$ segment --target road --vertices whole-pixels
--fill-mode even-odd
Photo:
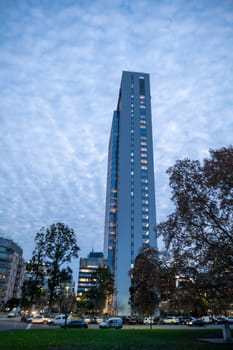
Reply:
[[[1,316],[0,319],[0,331],[8,330],[13,329],[49,329],[59,328],[59,326],[52,326],[40,324],[34,324],[22,322],[19,317],[13,318],[9,318]],[[181,325],[176,326],[162,325],[153,325],[152,328],[155,329],[186,329],[189,327]],[[124,325],[123,328],[126,329],[149,329],[151,325]],[[206,325],[205,328],[215,328],[222,329],[222,325]],[[89,324],[89,328],[92,329],[97,329],[99,325],[93,324]],[[199,327],[191,327],[194,328],[201,328]],[[233,329],[233,325],[231,325],[232,330]]]

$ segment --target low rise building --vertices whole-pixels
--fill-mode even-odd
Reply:
[[[23,282],[24,277],[24,273],[25,267],[24,269],[23,251],[21,247],[12,240],[6,238],[0,237],[0,308],[4,308],[7,301],[13,298],[20,299],[21,297],[21,290]]]

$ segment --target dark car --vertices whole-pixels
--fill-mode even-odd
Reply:
[[[66,328],[64,327],[71,328],[88,328],[88,324],[85,321],[81,320],[73,320],[69,321],[66,325],[65,327],[65,324],[61,325],[62,328]]]
[[[192,320],[186,323],[188,326],[196,326],[200,327],[205,326],[206,323],[201,319],[195,319],[193,320]]]
[[[191,320],[195,320],[195,318],[191,316],[180,316],[178,317],[180,321],[180,324],[186,325],[187,323],[193,321]]]

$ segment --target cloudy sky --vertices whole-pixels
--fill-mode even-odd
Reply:
[[[102,251],[103,240],[106,177],[107,169],[107,151],[113,111],[116,107],[122,70],[150,73],[153,118],[154,156],[156,179],[157,222],[161,222],[172,210],[166,170],[179,158],[201,159],[208,156],[209,148],[215,149],[232,144],[233,113],[233,0],[52,0],[0,0],[0,160],[0,234],[16,241],[24,249],[24,258],[30,258],[36,232],[43,226],[47,227],[52,223],[63,222],[75,230],[81,250],[79,255],[84,257],[93,249]]]

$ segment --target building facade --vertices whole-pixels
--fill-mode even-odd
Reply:
[[[4,306],[7,302],[9,300],[13,298],[20,299],[21,295],[21,290],[23,282],[25,268],[24,267],[24,263],[22,255],[23,255],[23,250],[14,242],[12,240],[0,237],[0,308],[4,308]]]
[[[95,287],[95,283],[94,285],[93,282],[92,276],[93,274],[99,266],[103,266],[108,264],[105,258],[104,257],[102,252],[97,252],[91,251],[93,252],[90,252],[87,258],[80,258],[79,271],[78,284],[77,297],[77,301],[79,301],[83,293],[89,290],[93,287]]]
[[[156,220],[155,205],[155,197],[153,151],[151,105],[149,74],[123,71],[116,112],[114,110],[108,153],[108,165],[105,218],[104,249],[104,255],[114,275],[115,287],[114,307],[117,314],[127,315],[131,312],[128,304],[130,283],[129,270],[133,267],[135,259],[141,248],[152,247],[157,248],[157,241],[155,231]]]

